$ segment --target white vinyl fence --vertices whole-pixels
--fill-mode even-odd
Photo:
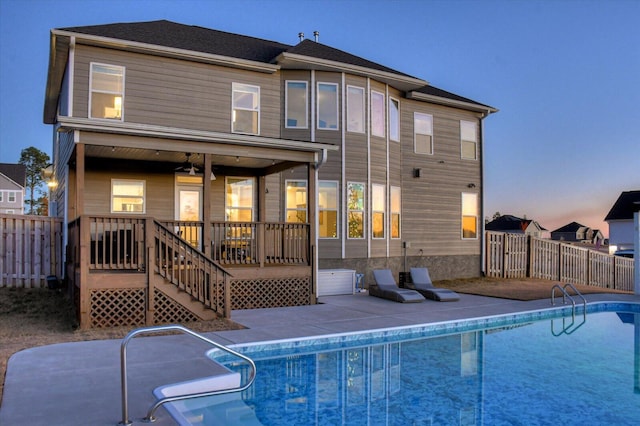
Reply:
[[[634,291],[634,263],[633,259],[614,256],[576,245],[523,235],[486,231],[486,275],[492,277],[515,278],[531,277],[620,290]]]

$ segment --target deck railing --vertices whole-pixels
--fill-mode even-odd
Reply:
[[[614,256],[584,247],[566,243],[522,235],[487,231],[486,236],[486,272],[488,276],[509,278],[528,277],[562,281],[606,288],[633,291],[634,283],[634,266],[633,259]]]

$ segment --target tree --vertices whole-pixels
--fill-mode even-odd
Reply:
[[[36,190],[41,194],[45,194],[47,193],[38,187],[44,182],[42,175],[42,169],[46,167],[50,161],[50,157],[45,153],[34,147],[30,147],[22,150],[20,156],[19,163],[24,165],[26,168],[26,186],[29,190],[29,198],[25,200],[25,204],[29,205],[29,214],[33,214],[38,210],[37,205],[37,201],[34,199]]]
[[[501,216],[500,212],[496,212],[496,214],[495,212],[492,218],[492,220],[495,220],[501,217]]]

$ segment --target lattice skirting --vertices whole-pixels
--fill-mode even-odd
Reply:
[[[181,305],[161,292],[156,290],[154,296],[154,324],[175,323],[180,323],[197,321],[200,319]]]
[[[90,328],[98,328],[124,326],[137,326],[145,324],[146,300],[146,289],[101,289],[91,291]]]
[[[309,305],[310,303],[311,285],[309,277],[298,277],[296,278],[254,279],[250,280],[233,280],[231,283],[231,309],[234,310]]]

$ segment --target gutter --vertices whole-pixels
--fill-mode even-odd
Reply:
[[[280,69],[280,65],[269,64],[261,62],[224,56],[223,55],[211,54],[184,49],[174,48],[145,43],[92,35],[60,30],[51,30],[53,36],[57,36],[76,37],[76,43],[129,51],[136,52],[141,52],[161,56],[213,64],[271,74],[275,73]]]
[[[428,102],[442,105],[449,106],[482,113],[482,118],[486,118],[490,114],[498,112],[498,109],[489,106],[461,101],[412,91],[406,93],[406,98],[415,100]]]

